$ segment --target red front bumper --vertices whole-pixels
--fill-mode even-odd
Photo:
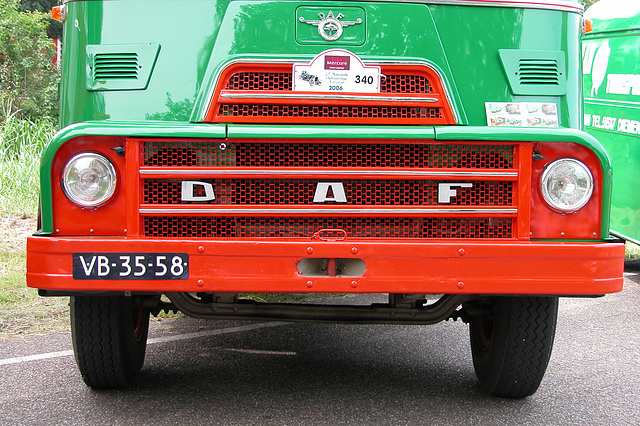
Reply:
[[[520,294],[577,295],[597,295],[621,291],[623,283],[624,244],[614,243],[548,242],[473,242],[339,241],[335,242],[317,241],[299,242],[267,241],[177,240],[110,238],[75,238],[29,237],[27,247],[27,283],[29,287],[51,290],[82,291],[223,292],[417,293],[422,294]],[[72,254],[77,252],[112,253],[149,253],[158,252],[189,253],[189,278],[185,280],[74,280],[72,273]],[[302,277],[297,270],[298,262],[304,258],[356,258],[365,261],[366,270],[361,277]]]

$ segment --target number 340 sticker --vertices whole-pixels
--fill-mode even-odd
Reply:
[[[189,257],[187,253],[73,253],[73,278],[79,280],[87,279],[96,280],[183,280],[189,278]]]
[[[379,66],[366,66],[357,55],[343,49],[332,49],[319,53],[309,64],[293,64],[293,90],[311,92],[344,92],[367,93],[379,93],[381,73]]]

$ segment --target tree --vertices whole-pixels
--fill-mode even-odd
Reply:
[[[597,2],[599,0],[582,0],[584,4],[585,8],[585,10],[590,6]]]
[[[32,11],[46,13],[49,17],[52,7],[59,5],[62,1],[60,0],[20,0],[18,10],[21,12],[27,12]],[[60,39],[62,36],[62,27],[61,23],[50,18],[48,18],[49,24],[47,28],[47,35],[53,39]]]
[[[46,14],[39,12],[20,12],[18,0],[1,0],[0,5],[0,119],[5,115],[14,114],[30,118],[45,117],[53,118],[57,116],[57,85],[58,77],[52,64],[52,60],[55,55],[55,50],[52,40],[46,36],[46,29],[49,24]]]

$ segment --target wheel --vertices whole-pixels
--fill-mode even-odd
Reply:
[[[76,361],[83,379],[89,387],[103,389],[124,387],[129,386],[142,367],[144,361],[149,323],[149,312],[146,308],[132,305],[131,297],[117,296],[84,296],[80,297],[71,297],[71,324],[73,345]]]
[[[522,398],[532,395],[538,388],[546,370],[552,349],[557,319],[558,297],[495,297],[491,305],[477,311],[470,319],[470,338],[474,369],[481,385],[487,392],[495,396],[514,398]]]

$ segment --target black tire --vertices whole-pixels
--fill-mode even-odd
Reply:
[[[470,320],[470,337],[474,368],[481,385],[487,392],[495,396],[513,398],[523,398],[536,392],[546,371],[552,349],[557,319],[558,297],[495,297],[490,308],[482,309],[483,314],[472,316]]]
[[[85,383],[90,387],[100,389],[119,388],[129,386],[142,367],[145,355],[149,323],[149,310],[143,307],[133,306],[131,297],[115,296],[84,296],[80,297],[71,297],[71,319],[72,339],[76,362]]]

